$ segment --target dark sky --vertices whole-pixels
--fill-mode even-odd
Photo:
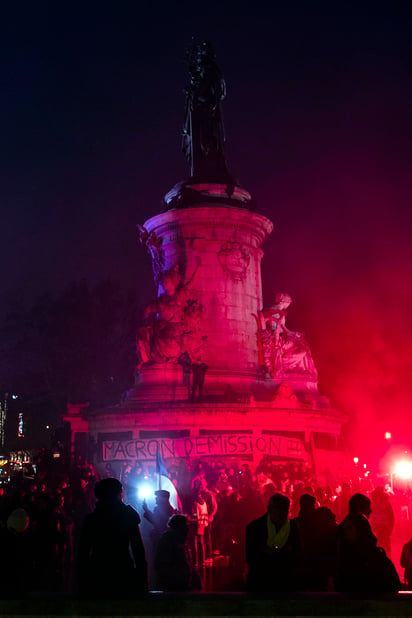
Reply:
[[[14,298],[31,299],[44,290],[57,290],[71,279],[113,277],[130,287],[142,285],[148,298],[152,292],[149,260],[138,243],[134,225],[159,212],[161,196],[189,173],[180,150],[186,72],[184,53],[193,35],[211,40],[227,82],[228,94],[224,107],[229,167],[257,201],[257,210],[275,222],[274,232],[264,248],[263,277],[265,300],[270,304],[276,291],[288,291],[294,299],[289,325],[308,334],[319,369],[322,389],[340,406],[364,419],[400,419],[399,428],[409,412],[409,385],[412,369],[411,214],[412,96],[412,5],[407,2],[216,2],[124,2],[81,3],[12,2],[0,8],[0,97],[1,309]]]

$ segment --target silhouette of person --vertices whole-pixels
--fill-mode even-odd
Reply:
[[[302,494],[299,499],[300,510],[297,517],[293,521],[298,525],[302,544],[304,552],[311,547],[313,538],[316,503],[316,497],[309,494]]]
[[[302,548],[297,523],[288,519],[290,503],[289,498],[281,494],[277,493],[270,497],[266,514],[248,524],[246,528],[246,560],[248,565],[247,588],[253,592],[269,593],[273,591],[295,590],[299,589],[299,578],[302,562]]]
[[[349,513],[338,527],[337,542],[338,557],[336,586],[337,590],[363,593],[372,591],[376,593],[392,592],[399,590],[401,586],[399,578],[391,561],[387,558],[384,550],[377,547],[377,538],[373,533],[369,521],[372,511],[370,498],[360,493],[355,493],[349,501]]]
[[[292,521],[296,523],[298,527],[302,545],[304,562],[303,569],[307,583],[310,587],[311,581],[311,576],[313,557],[313,548],[316,531],[315,527],[316,507],[316,498],[312,494],[305,493],[300,496],[299,501],[300,510],[297,516]]]
[[[391,557],[391,536],[394,526],[394,512],[388,496],[382,486],[379,486],[371,492],[372,506],[371,525],[373,530],[377,537],[377,544],[381,547],[383,547],[388,557]]]
[[[338,526],[336,522],[336,517],[332,510],[325,506],[321,506],[314,511],[314,516],[313,537],[310,549],[310,553],[306,556],[308,577],[307,582],[309,590],[320,591],[333,590],[333,581],[336,574],[337,536]]]
[[[195,402],[196,392],[198,392],[198,399],[200,402],[202,397],[203,391],[203,387],[205,380],[205,375],[209,367],[199,358],[192,364],[192,388],[191,399]]]
[[[341,523],[346,516],[348,512],[349,508],[349,501],[352,494],[350,484],[345,481],[342,485],[341,492],[336,499],[334,505],[334,510],[336,514],[338,524]]]
[[[407,585],[409,590],[412,588],[412,539],[404,544],[402,550],[400,560],[400,564],[405,570],[404,574],[405,576],[405,581]]]
[[[178,357],[178,364],[182,365],[183,379],[183,385],[187,388],[188,398],[190,400],[192,390],[191,379],[191,375],[192,371],[191,367],[192,363],[189,353],[185,351]]]
[[[155,550],[162,534],[167,530],[168,522],[171,516],[175,514],[175,511],[169,502],[170,496],[170,492],[162,489],[155,491],[155,495],[156,505],[152,512],[147,506],[146,502],[144,500],[143,505],[144,517],[152,524],[153,528],[151,534],[153,549]]]
[[[4,570],[0,583],[0,590],[1,598],[20,599],[28,595],[33,584],[34,554],[34,550],[32,534],[30,530],[30,520],[26,510],[22,508],[17,508],[11,512],[6,522],[6,526],[0,528],[0,556],[2,563],[8,566]]]
[[[140,517],[132,507],[122,502],[122,484],[115,478],[106,478],[96,483],[94,490],[97,502],[94,512],[86,516],[80,536],[78,552],[78,575],[80,595],[91,598],[135,598],[147,592],[148,586],[146,557],[139,527]]]
[[[187,517],[180,515],[173,515],[169,521],[167,531],[163,533],[159,541],[155,557],[155,570],[157,583],[157,587],[161,590],[168,591],[187,591],[191,589],[191,576],[190,555],[186,545],[186,541],[188,533],[188,522]]]
[[[208,507],[205,498],[205,492],[201,490],[196,497],[193,506],[193,517],[195,524],[193,544],[193,555],[194,567],[196,568],[204,566],[205,558],[206,560],[205,549],[205,530],[208,526]]]
[[[205,548],[206,564],[212,565],[213,561],[214,539],[212,529],[213,531],[213,521],[218,509],[218,505],[215,492],[207,487],[203,486],[203,495],[206,502],[207,507],[208,511],[208,525],[205,529]]]

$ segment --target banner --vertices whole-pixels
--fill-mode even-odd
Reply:
[[[230,434],[226,435],[208,435],[171,439],[166,438],[148,439],[136,439],[124,441],[108,440],[102,442],[102,461],[155,459],[158,453],[164,458],[177,457],[190,457],[195,458],[211,456],[231,455],[235,456],[260,454],[299,459],[305,459],[306,455],[303,442],[301,440],[283,436],[273,435]]]

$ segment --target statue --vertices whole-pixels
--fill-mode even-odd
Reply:
[[[225,135],[222,108],[222,102],[226,95],[226,84],[210,43],[205,41],[200,43],[193,42],[191,47],[187,52],[187,63],[189,74],[189,83],[185,89],[185,106],[182,141],[182,150],[189,164],[190,175],[188,179],[179,182],[167,192],[162,201],[162,210],[184,209],[189,207],[216,204],[228,205],[253,210],[255,205],[249,192],[242,188],[228,169],[224,151]]]
[[[192,358],[198,348],[202,347],[202,336],[200,328],[200,319],[203,313],[203,306],[194,298],[190,290],[190,286],[196,274],[200,264],[200,259],[197,255],[195,271],[187,282],[182,283],[178,265],[160,274],[159,281],[164,291],[153,301],[149,304],[144,313],[144,325],[138,331],[138,343],[139,369],[144,363],[169,362],[177,363],[183,352],[187,351]]]
[[[142,225],[138,224],[137,227],[140,242],[147,250],[152,259],[152,267],[156,286],[159,281],[159,277],[164,266],[164,253],[162,247],[163,239],[155,234],[155,232],[150,232]]]
[[[266,372],[275,379],[297,378],[301,377],[307,380],[317,381],[318,374],[313,360],[309,346],[303,334],[298,332],[289,330],[285,325],[288,306],[289,307],[293,299],[286,293],[278,293],[275,299],[275,305],[269,308],[259,312],[259,317],[255,315],[258,326],[257,336],[258,340],[259,362]]]
[[[226,97],[226,87],[224,78],[216,62],[214,51],[208,42],[203,42],[199,44],[194,44],[188,54],[190,82],[186,90],[186,101],[182,149],[190,166],[191,175],[194,179],[204,182],[220,182],[234,186],[234,181],[228,171],[224,154],[224,144],[225,138],[221,102]]]
[[[280,383],[277,392],[274,397],[272,401],[272,406],[277,408],[286,407],[293,407],[298,408],[300,405],[298,399],[293,390],[291,386],[287,383]]]

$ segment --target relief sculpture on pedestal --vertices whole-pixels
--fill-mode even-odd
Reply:
[[[140,243],[145,246],[152,260],[152,266],[155,283],[157,286],[164,264],[164,253],[162,247],[163,237],[158,237],[154,231],[150,232],[142,225],[138,224],[137,227]]]
[[[243,281],[246,277],[246,272],[250,262],[250,256],[244,246],[236,240],[228,240],[222,247],[218,254],[218,260],[227,276],[231,278],[234,282]]]
[[[164,291],[146,307],[144,314],[144,325],[138,329],[138,368],[147,363],[170,362],[177,363],[181,355],[186,351],[192,360],[204,344],[205,339],[200,328],[200,321],[205,310],[195,297],[190,287],[200,265],[200,258],[196,257],[196,267],[190,279],[186,282],[182,283],[178,265],[161,273],[158,280]]]

